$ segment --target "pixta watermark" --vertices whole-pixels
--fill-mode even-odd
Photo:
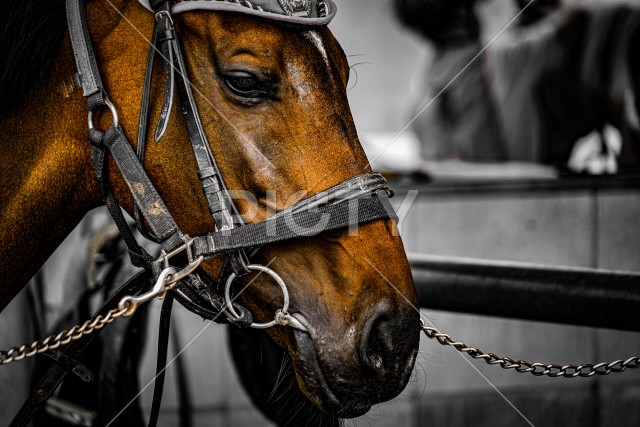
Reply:
[[[278,230],[283,226],[298,236],[315,236],[331,228],[331,224],[339,219],[333,216],[348,216],[348,236],[358,236],[360,228],[359,220],[367,206],[366,199],[379,196],[375,193],[363,198],[362,193],[351,189],[346,189],[318,197],[311,196],[308,203],[297,209],[286,208],[308,198],[308,192],[303,190],[294,193],[284,197],[274,190],[268,190],[259,198],[249,191],[243,190],[229,190],[230,195],[240,210],[240,215],[244,223],[248,224],[266,219],[266,235],[272,238],[279,235]],[[397,217],[397,221],[393,221],[392,234],[396,236],[401,236],[404,222],[408,216],[418,196],[418,190],[411,190],[402,194],[402,201],[397,196],[393,204],[386,203],[382,204],[391,218]],[[337,203],[343,204],[346,208],[336,212],[322,211],[326,207]],[[305,212],[309,213],[301,218],[294,219],[293,213]],[[279,210],[280,221],[270,220]]]

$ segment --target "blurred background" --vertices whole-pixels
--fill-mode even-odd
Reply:
[[[640,1],[538,1],[532,4],[510,0],[337,0],[339,13],[330,26],[346,53],[352,68],[348,94],[359,135],[375,170],[383,171],[394,186],[405,247],[410,253],[539,263],[543,264],[640,271],[640,194],[635,147],[639,127],[633,52],[637,52]],[[550,379],[518,374],[474,361],[424,338],[413,379],[401,397],[376,407],[363,418],[347,421],[346,426],[573,426],[640,426],[640,371],[588,379]],[[423,309],[423,315],[437,328],[474,347],[519,359],[561,364],[609,361],[640,353],[640,336],[636,333]],[[169,369],[160,425],[174,426],[179,418],[179,378],[186,377],[196,426],[242,426],[269,425],[251,404],[231,364],[224,326],[209,325],[177,306],[174,316],[182,345],[197,337],[182,355],[184,372],[176,377],[176,364]],[[63,283],[70,277],[83,277],[88,262],[87,241],[105,221],[103,212],[94,212],[52,258],[69,260],[69,253],[80,254],[62,269],[52,262],[40,273],[49,283]],[[1,315],[4,332],[0,344],[14,344],[33,334],[33,327],[21,320],[35,301],[24,291]],[[28,387],[28,382],[2,377],[16,386],[0,388],[1,420],[16,412]],[[42,304],[49,319],[58,317],[74,290],[50,287]],[[149,329],[139,382],[144,387],[154,376],[156,330]],[[13,368],[10,375],[29,376],[30,361]],[[140,395],[145,412],[149,412],[152,390],[151,386]],[[160,306],[154,303],[150,315],[155,320]]]
[[[590,1],[527,1],[492,0],[472,2],[403,1],[345,1],[332,27],[354,66],[349,98],[363,144],[375,168],[395,172],[399,190],[395,202],[400,206],[413,189],[419,192],[402,225],[404,243],[409,253],[531,262],[545,264],[639,271],[640,267],[640,196],[637,179],[637,123],[634,85],[624,69],[631,70],[627,57],[638,51],[631,30],[640,2]],[[640,377],[636,374],[573,380],[539,378],[505,371],[465,357],[424,338],[414,380],[402,397],[359,420],[358,425],[459,426],[639,426]],[[423,309],[423,314],[439,329],[474,347],[515,358],[564,364],[625,358],[638,352],[640,336],[636,333],[497,318]],[[398,4],[404,10],[403,25],[397,15]],[[357,28],[344,24],[356,15]]]

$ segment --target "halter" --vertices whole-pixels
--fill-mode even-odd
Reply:
[[[253,269],[265,272],[279,284],[287,301],[287,287],[277,273],[265,266],[249,265],[247,253],[268,244],[382,219],[395,219],[395,214],[388,200],[388,192],[384,178],[378,174],[361,174],[295,204],[264,221],[248,225],[244,224],[225,184],[204,132],[187,75],[185,63],[173,24],[172,14],[192,10],[214,10],[239,12],[300,26],[326,25],[335,15],[337,6],[330,0],[167,0],[154,1],[140,0],[141,4],[155,13],[155,22],[144,82],[136,154],[119,124],[116,107],[109,99],[102,81],[90,38],[83,0],[67,0],[67,14],[73,50],[80,82],[88,105],[89,140],[92,146],[95,172],[103,187],[107,206],[119,227],[128,246],[133,264],[152,270],[156,281],[154,288],[146,294],[123,298],[119,305],[132,315],[139,303],[173,290],[175,298],[188,309],[208,319],[216,318],[224,310],[228,321],[243,326],[256,326],[247,310],[236,304],[226,307],[230,301],[229,290],[236,277],[241,277]],[[203,236],[191,237],[182,233],[145,171],[143,165],[147,136],[148,114],[153,66],[156,52],[161,52],[165,65],[165,85],[163,106],[155,134],[156,141],[163,137],[173,106],[173,95],[176,87],[198,167],[198,173],[216,231]],[[107,181],[106,158],[110,152],[135,201],[135,216],[138,227],[147,237],[160,244],[162,250],[160,258],[153,259],[137,244],[125,222],[120,208]],[[196,271],[203,260],[225,253],[228,257],[216,285]],[[109,109],[114,121],[104,133],[93,126],[92,114],[99,109]],[[304,329],[283,307],[268,325],[285,324]],[[328,219],[320,229],[313,227],[324,219]],[[143,218],[150,231],[145,230]]]
[[[387,196],[391,194],[382,175],[367,173],[355,176],[293,205],[258,223],[245,225],[224,182],[205,135],[187,76],[185,63],[173,24],[172,14],[192,10],[212,10],[240,12],[296,26],[313,27],[327,25],[336,14],[336,5],[329,0],[140,0],[143,6],[154,12],[155,22],[143,88],[136,151],[127,139],[119,122],[116,105],[109,98],[101,78],[89,33],[84,0],[66,0],[67,20],[80,84],[88,105],[88,126],[95,173],[102,186],[106,204],[128,248],[133,265],[146,269],[130,280],[108,300],[95,317],[77,330],[82,331],[62,354],[67,364],[54,363],[38,383],[37,388],[14,418],[11,427],[25,427],[35,411],[50,397],[73,367],[80,364],[75,361],[103,327],[114,319],[114,311],[126,317],[134,314],[139,305],[156,297],[164,298],[159,324],[157,372],[149,426],[156,426],[162,396],[172,304],[175,299],[188,309],[206,319],[231,322],[241,327],[269,328],[278,325],[306,330],[305,326],[288,312],[289,297],[286,284],[278,274],[267,266],[250,264],[247,253],[254,254],[265,245],[379,220],[398,220]],[[156,52],[161,52],[165,65],[164,101],[154,137],[158,141],[163,137],[172,110],[176,86],[198,168],[197,173],[207,200],[215,231],[202,236],[189,237],[180,230],[143,167],[146,144],[154,60]],[[284,305],[267,324],[254,323],[250,312],[232,300],[230,293],[234,281],[253,270],[269,275],[283,292]],[[158,258],[151,257],[136,241],[109,184],[106,171],[108,154],[112,156],[134,199],[134,213],[137,227],[145,237],[159,244],[162,250]],[[227,259],[215,284],[198,272],[204,259],[225,254]],[[112,116],[112,123],[105,132],[94,127],[93,114],[99,110],[109,110]],[[80,340],[81,335],[94,331]],[[148,292],[149,283],[155,283]]]

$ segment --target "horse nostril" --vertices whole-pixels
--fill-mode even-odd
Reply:
[[[369,391],[373,392],[376,402],[386,401],[396,396],[405,388],[413,368],[420,338],[417,313],[407,309],[403,310],[383,302],[369,312],[369,316],[362,326],[362,332],[358,345],[362,377],[369,385]]]
[[[371,324],[370,330],[364,336],[362,359],[363,363],[376,373],[376,375],[384,374],[385,370],[392,367],[388,366],[394,352],[393,333],[393,327],[390,321],[381,317],[377,317]]]

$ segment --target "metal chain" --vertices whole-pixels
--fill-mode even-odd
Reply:
[[[625,360],[618,360],[608,363],[569,365],[534,363],[522,360],[515,360],[507,356],[500,357],[493,353],[486,354],[480,349],[469,347],[465,344],[454,340],[447,334],[442,333],[435,328],[426,326],[421,319],[421,329],[429,339],[434,339],[444,346],[450,346],[462,353],[467,353],[471,358],[484,360],[488,365],[498,365],[504,369],[513,369],[519,373],[529,373],[535,376],[562,377],[566,378],[587,377],[623,372],[628,368],[633,369],[640,368],[640,357],[636,355]],[[70,329],[37,341],[7,350],[0,350],[0,365],[5,365],[34,356],[41,353],[58,348],[102,328],[116,319],[128,313],[129,307],[111,309],[106,316],[99,315],[95,319],[86,321],[81,325],[77,325]]]
[[[37,341],[7,350],[0,350],[0,366],[7,365],[13,362],[25,359],[68,344],[102,328],[120,317],[131,317],[141,305],[155,298],[162,299],[165,293],[175,287],[176,283],[183,279],[195,271],[204,260],[203,256],[193,259],[191,252],[192,239],[188,239],[185,244],[168,254],[164,252],[160,260],[164,261],[166,267],[160,274],[151,290],[139,296],[125,296],[118,302],[118,307],[111,310],[104,316],[100,314],[92,320],[87,320],[81,325],[77,325],[68,330],[64,330],[59,333]],[[169,259],[184,251],[188,254],[189,264],[178,272],[174,267],[169,267]]]
[[[465,353],[475,359],[481,359],[490,365],[498,365],[504,369],[513,369],[519,373],[529,373],[535,376],[562,377],[566,378],[585,377],[591,377],[595,375],[607,375],[611,373],[617,373],[625,371],[627,368],[634,369],[640,368],[640,356],[631,357],[626,360],[618,360],[608,363],[572,365],[545,364],[541,363],[533,363],[522,360],[515,360],[509,357],[501,357],[492,353],[486,354],[480,349],[469,347],[464,343],[455,341],[448,335],[442,333],[435,328],[427,327],[421,319],[421,329],[428,338],[437,340],[442,346],[451,346],[461,353]]]
[[[105,316],[99,315],[95,319],[86,321],[81,325],[77,325],[69,330],[64,330],[56,335],[52,335],[44,339],[35,341],[30,344],[25,344],[19,347],[14,347],[8,350],[0,350],[0,365],[7,365],[13,362],[25,359],[47,351],[56,349],[61,346],[77,340],[84,336],[102,328],[128,312],[128,307],[111,309]]]

